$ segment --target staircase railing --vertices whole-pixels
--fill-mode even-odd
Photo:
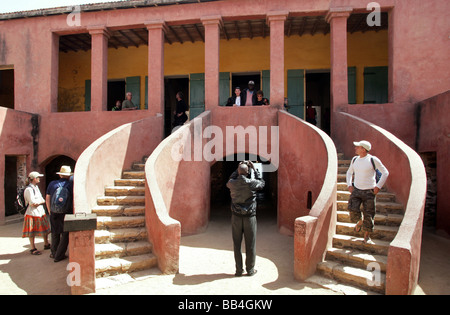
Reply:
[[[405,207],[404,218],[397,235],[390,245],[388,255],[386,278],[386,294],[411,294],[416,286],[418,279],[421,248],[422,228],[427,186],[425,169],[422,161],[417,153],[391,133],[369,122],[350,114],[341,112],[334,116],[336,126],[345,126],[345,128],[336,128],[334,139],[337,145],[346,156],[354,156],[354,150],[353,141],[366,139],[372,143],[372,154],[380,158],[390,173],[386,186],[396,194],[399,200]]]
[[[74,207],[76,213],[91,213],[91,209],[96,205],[97,197],[103,195],[105,186],[110,184],[116,179],[121,177],[123,169],[130,166],[133,162],[137,161],[150,154],[160,141],[160,137],[162,125],[160,117],[150,117],[134,122],[125,124],[109,132],[95,141],[82,153],[77,161],[74,177]]]
[[[158,258],[158,266],[163,273],[170,274],[177,273],[179,268],[179,253],[181,234],[195,234],[200,229],[207,224],[208,217],[204,215],[204,209],[209,209],[210,196],[209,191],[209,175],[210,167],[209,162],[203,161],[194,162],[194,158],[186,160],[174,158],[179,152],[173,152],[174,148],[183,149],[178,147],[177,143],[195,143],[194,137],[196,132],[201,132],[210,122],[211,113],[207,111],[185,125],[161,142],[148,159],[145,166],[146,186],[146,224],[155,254]],[[194,151],[189,144],[185,149],[190,157],[194,155]],[[196,122],[200,122],[201,130],[196,130]]]
[[[296,176],[304,177],[304,182],[296,183],[296,187],[302,187],[301,192],[306,193],[310,190],[315,192],[311,209],[306,208],[306,202],[299,211],[306,214],[295,219],[294,234],[294,277],[298,280],[303,281],[315,273],[317,264],[323,260],[326,249],[330,247],[336,226],[336,202],[338,157],[334,144],[330,137],[318,128],[284,111],[279,111],[279,118],[280,134],[286,133],[290,135],[281,138],[291,141],[287,143],[280,142],[280,168],[286,163],[285,159],[293,156],[297,163],[305,164],[304,171]],[[295,199],[294,196],[285,195],[287,199]],[[282,192],[283,188],[279,193],[279,200]]]

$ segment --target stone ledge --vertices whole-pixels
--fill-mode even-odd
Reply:
[[[68,214],[65,216],[64,223],[64,231],[67,232],[86,231],[91,230],[95,230],[97,226],[97,215],[92,213],[88,214]]]

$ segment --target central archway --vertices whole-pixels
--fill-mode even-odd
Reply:
[[[230,217],[230,202],[231,204],[230,192],[226,185],[231,175],[237,168],[239,164],[242,160],[248,160],[268,165],[271,163],[260,156],[246,153],[244,154],[236,154],[224,157],[222,161],[216,161],[211,167],[210,179],[211,183],[210,221],[222,220]],[[277,221],[277,172],[263,172],[262,176],[265,182],[265,188],[261,191],[257,192],[257,213],[258,219]]]

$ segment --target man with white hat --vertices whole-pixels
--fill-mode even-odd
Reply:
[[[54,259],[54,262],[58,262],[68,257],[65,254],[67,250],[69,239],[69,233],[64,231],[64,219],[66,214],[73,213],[73,182],[71,179],[72,172],[70,166],[62,166],[59,172],[55,173],[60,176],[60,179],[52,181],[47,188],[46,195],[46,203],[50,213],[50,219],[52,227],[52,245],[50,257]]]
[[[350,213],[350,218],[351,222],[356,223],[354,230],[357,232],[364,231],[364,243],[373,243],[370,239],[370,234],[373,230],[376,207],[375,202],[376,196],[385,183],[389,175],[388,171],[378,158],[369,154],[369,152],[372,148],[370,142],[363,140],[364,141],[354,142],[356,156],[353,158],[346,175],[346,180],[348,188],[351,194],[348,204],[348,209]],[[361,219],[361,203],[363,206],[364,220]],[[381,177],[377,179],[377,171],[381,173]]]

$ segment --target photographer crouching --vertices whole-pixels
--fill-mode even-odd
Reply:
[[[240,277],[243,273],[243,265],[241,249],[242,237],[244,236],[245,240],[246,254],[246,270],[248,276],[253,276],[257,271],[254,269],[256,256],[256,233],[257,229],[256,212],[257,205],[256,198],[256,191],[264,189],[265,183],[260,174],[251,161],[244,161],[239,164],[238,168],[230,177],[227,186],[230,190],[231,199],[232,225],[232,233],[234,248],[234,253],[236,265],[236,271],[235,276]],[[252,172],[256,173],[252,180]]]

